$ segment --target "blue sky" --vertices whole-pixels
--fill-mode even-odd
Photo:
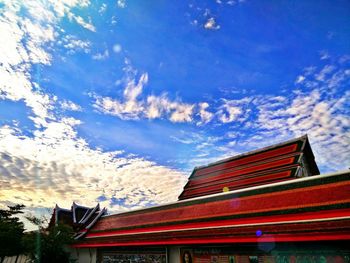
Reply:
[[[67,207],[74,201],[88,205],[99,201],[112,212],[175,201],[194,166],[207,164],[212,161],[287,140],[307,133],[322,173],[349,168],[349,131],[350,35],[349,31],[350,3],[346,1],[262,1],[244,0],[188,1],[111,1],[69,0],[15,1],[0,0],[0,126],[0,167],[0,205],[22,202],[37,214],[57,204]]]

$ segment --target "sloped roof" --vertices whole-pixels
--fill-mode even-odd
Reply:
[[[319,170],[315,161],[307,136],[306,135],[295,139],[246,153],[203,166],[194,169],[188,181],[179,197],[180,200],[216,193],[249,187],[252,186],[281,181],[290,180],[298,177],[302,177],[319,174]]]

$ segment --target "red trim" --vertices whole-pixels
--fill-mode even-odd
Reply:
[[[324,219],[329,218],[350,216],[350,209],[337,209],[339,210],[334,210],[313,212],[309,212],[301,214],[294,214],[282,215],[248,218],[241,219],[223,220],[219,220],[211,222],[206,222],[192,223],[164,226],[133,229],[127,230],[118,230],[105,232],[101,232],[89,233],[85,238],[105,237],[110,236],[121,234],[135,234],[156,231],[178,230],[181,229],[198,228],[213,227],[234,225],[247,224],[255,224],[276,222],[298,220],[303,220]]]
[[[245,237],[223,238],[212,238],[200,239],[196,238],[196,239],[177,240],[147,241],[120,242],[103,243],[85,244],[76,244],[72,247],[79,248],[107,247],[118,246],[131,246],[154,245],[176,245],[199,244],[216,244],[239,243],[256,243],[269,242],[267,243],[276,242],[296,242],[319,241],[349,240],[350,240],[350,232],[346,232],[341,234],[337,234],[333,232],[329,232],[321,235],[315,235],[314,233],[309,235],[301,234],[290,234],[269,236],[255,237]]]
[[[279,156],[296,151],[298,146],[298,144],[296,143],[294,144],[277,149],[258,154],[255,154],[251,156],[241,158],[241,159],[229,161],[224,163],[213,165],[209,167],[199,169],[195,172],[194,176],[198,176],[224,169],[230,168],[257,161],[273,157]]]

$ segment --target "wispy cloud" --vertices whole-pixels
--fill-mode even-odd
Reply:
[[[143,118],[151,119],[166,118],[172,122],[191,122],[193,119],[195,105],[184,103],[180,101],[171,101],[165,93],[159,96],[150,95],[145,97],[142,95],[144,88],[148,83],[148,73],[142,73],[137,81],[136,79],[137,71],[130,66],[129,61],[126,61],[125,76],[123,81],[125,85],[123,93],[123,98],[120,100],[109,97],[104,97],[94,94],[92,96],[95,100],[93,106],[99,111],[103,113],[113,115],[125,120],[137,120]]]
[[[60,101],[59,103],[62,109],[66,110],[75,111],[82,111],[82,107],[79,105],[71,101],[67,100],[62,100],[64,101]]]
[[[109,52],[107,48],[103,53],[97,53],[92,56],[93,59],[96,60],[104,60],[108,58],[109,56]]]
[[[73,54],[77,52],[78,51],[82,51],[86,53],[90,53],[90,51],[91,43],[88,41],[84,41],[76,37],[71,35],[66,35],[68,36],[63,37],[61,41],[58,42],[59,44],[62,43],[62,45],[66,48],[68,53],[71,54]]]
[[[329,53],[325,50],[321,50],[323,51],[320,51],[320,59],[323,60],[329,59],[330,57]]]
[[[332,65],[326,65],[316,76],[316,80],[321,81],[325,81],[326,77],[328,77],[331,72],[332,74],[332,71],[336,68]]]
[[[187,132],[182,130],[179,135],[175,136],[171,136],[171,139],[178,143],[185,145],[190,147],[192,152],[191,158],[180,158],[175,161],[182,164],[189,169],[189,172],[196,166],[206,165],[212,162],[216,161],[225,157],[230,154],[234,154],[232,150],[225,152],[225,156],[220,148],[222,146],[219,146],[225,138],[218,136],[213,136],[209,134],[202,130],[200,130],[197,132]]]
[[[107,4],[106,3],[102,3],[100,7],[98,12],[99,12],[100,15],[104,14],[106,12],[107,8]]]
[[[74,20],[80,25],[84,28],[93,32],[96,32],[96,28],[94,26],[91,22],[87,22],[80,16],[76,15],[72,15],[72,12],[71,14],[70,12],[68,17],[73,20]]]
[[[222,103],[219,107],[218,111],[216,113],[217,116],[219,121],[225,124],[234,122],[241,123],[247,119],[251,111],[250,107],[251,101],[252,103],[253,98],[245,97],[241,99],[232,100],[222,99]]]
[[[143,102],[138,100],[138,97],[142,94],[143,86],[147,84],[148,80],[148,76],[147,73],[143,73],[137,83],[135,79],[130,79],[126,84],[123,95],[123,101],[115,100],[109,97],[102,97],[94,95],[95,99],[94,107],[100,111],[104,113],[113,115],[117,116],[122,119],[139,119],[141,114],[144,110]]]

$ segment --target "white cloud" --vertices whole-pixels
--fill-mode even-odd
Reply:
[[[63,43],[63,45],[68,51],[68,53],[73,54],[78,51],[82,51],[86,53],[89,53],[91,44],[89,41],[85,41],[78,39],[75,36],[69,35],[63,38],[64,45]]]
[[[306,133],[309,135],[314,148],[317,154],[317,158],[319,162],[333,169],[337,168],[341,169],[343,164],[346,162],[350,152],[350,148],[348,143],[350,139],[350,134],[348,130],[350,126],[350,122],[348,118],[349,111],[346,107],[346,101],[350,94],[349,92],[345,93],[343,97],[337,99],[323,100],[318,90],[314,90],[308,94],[302,94],[293,99],[290,105],[273,112],[269,111],[261,112],[259,122],[260,127],[269,130],[277,130],[285,133],[292,133],[295,137]],[[334,158],[334,153],[337,153],[337,158]]]
[[[107,48],[103,53],[97,53],[91,57],[95,60],[104,60],[108,58],[109,56],[109,52]]]
[[[317,74],[316,79],[316,80],[320,81],[324,81],[325,79],[335,68],[333,65],[327,65]]]
[[[306,78],[302,75],[299,75],[296,80],[295,83],[297,84],[302,83],[305,79]]]
[[[52,8],[54,11],[54,15],[55,13],[56,20],[66,16],[68,17],[70,21],[74,21],[84,28],[93,32],[97,31],[96,30],[95,26],[90,22],[92,21],[86,22],[83,17],[80,16],[73,13],[72,10],[74,7],[78,7],[83,8],[87,7],[91,4],[89,0],[58,0],[60,1],[54,0],[48,0],[48,3],[51,5],[46,7],[47,9]],[[89,20],[91,20],[90,17]]]
[[[95,100],[93,106],[99,111],[103,113],[113,115],[125,120],[137,120],[143,118],[151,119],[166,118],[173,122],[191,122],[193,119],[195,104],[184,103],[178,100],[173,101],[168,98],[166,94],[163,94],[159,96],[150,95],[143,98],[142,94],[144,87],[148,82],[148,73],[142,73],[138,81],[136,79],[137,71],[131,67],[130,61],[126,60],[124,70],[125,76],[123,80],[118,81],[118,85],[124,82],[125,86],[123,92],[123,96],[122,100],[115,99],[110,97],[104,97],[94,94],[92,96]]]
[[[86,7],[90,5],[90,1],[88,0],[58,0],[60,1],[54,0],[48,0],[48,1],[52,6],[55,12],[55,13],[59,18],[69,14],[72,13],[72,8],[77,7],[82,7],[82,8]]]
[[[217,113],[219,120],[223,123],[229,123],[234,121],[238,119],[239,116],[243,114],[243,112],[241,106],[237,105],[236,101],[223,100],[224,102]]]
[[[126,6],[126,0],[117,0],[117,6],[120,8],[125,8]]]
[[[87,22],[80,16],[76,15],[72,15],[72,12],[71,14],[70,12],[68,17],[72,20],[74,20],[80,25],[84,28],[93,32],[96,32],[96,29],[91,22]]]
[[[102,15],[104,12],[105,14],[105,12],[107,9],[107,4],[103,3],[102,4],[98,12],[100,12],[98,13]]]
[[[76,111],[82,111],[82,109],[80,105],[78,105],[71,101],[67,100],[64,100],[60,102],[60,104],[61,108],[65,110]]]
[[[124,100],[120,101],[109,97],[104,97],[93,95],[95,102],[93,105],[96,109],[103,113],[113,115],[125,120],[135,120],[143,118],[151,119],[155,119],[164,117],[173,122],[191,122],[193,118],[195,104],[189,104],[176,101],[170,101],[164,94],[158,97],[152,95],[147,97],[146,100],[138,99],[142,92],[143,87],[147,82],[147,75],[143,73],[137,85],[132,81],[128,83],[124,91]]]
[[[208,111],[207,112],[207,108],[209,108],[209,104],[206,102],[202,102],[204,103],[199,103],[199,111],[198,115],[199,115],[201,119],[197,124],[199,125],[206,124],[212,120],[214,116],[214,114]]]
[[[192,120],[193,111],[194,105],[187,104],[175,102],[174,102],[170,104],[170,109],[174,109],[175,110],[171,113],[170,120],[173,122],[191,122]]]
[[[325,60],[330,58],[330,56],[328,52],[324,50],[322,51],[320,51],[320,60]]]
[[[147,97],[147,104],[148,106],[146,110],[146,117],[149,119],[153,119],[160,118],[166,113],[170,103],[166,95],[158,96],[153,96],[153,95]]]
[[[204,28],[208,30],[216,30],[220,29],[220,25],[218,25],[214,17],[210,17],[206,22],[204,25]]]
[[[140,114],[144,111],[143,103],[137,99],[139,95],[141,95],[144,85],[146,85],[148,81],[148,77],[147,73],[143,73],[138,82],[134,79],[129,79],[124,90],[124,100],[122,101],[115,100],[109,97],[94,96],[96,100],[94,107],[100,111],[109,114],[117,116],[122,119],[140,119]]]

